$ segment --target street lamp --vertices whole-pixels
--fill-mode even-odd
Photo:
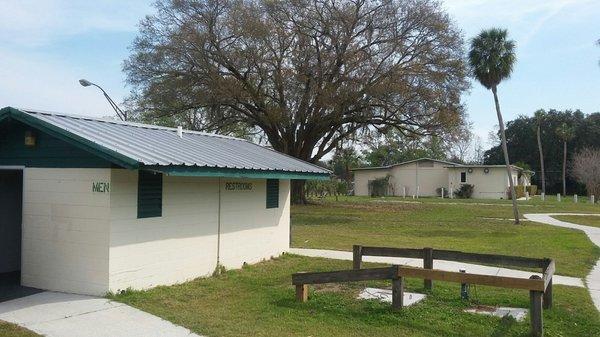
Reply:
[[[81,79],[80,78],[79,83],[84,87],[94,86],[101,90],[104,96],[107,100],[117,115],[122,121],[126,121],[127,119],[127,114],[122,111],[106,92],[105,90],[98,85],[85,79]]]

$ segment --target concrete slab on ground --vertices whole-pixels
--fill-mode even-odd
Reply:
[[[503,317],[508,316],[513,318],[517,321],[524,321],[528,313],[528,309],[521,308],[501,307],[486,307],[480,306],[478,307],[470,308],[463,311],[470,313],[488,315],[502,318]]]
[[[44,292],[0,303],[0,319],[24,327],[37,333],[49,337],[172,337],[201,337],[185,328],[173,324],[158,317],[134,308],[124,304],[97,297],[51,292]]]
[[[369,288],[365,288],[358,296],[359,299],[371,300],[373,299],[388,303],[392,303],[392,289]],[[403,306],[410,306],[415,304],[425,299],[427,295],[418,293],[404,292],[403,301]]]

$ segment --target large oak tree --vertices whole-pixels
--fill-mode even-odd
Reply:
[[[247,130],[259,132],[275,150],[315,163],[346,139],[360,132],[385,132],[393,127],[404,134],[425,135],[439,133],[460,124],[463,118],[460,96],[467,88],[462,36],[438,2],[429,0],[386,0],[382,1],[346,0],[283,0],[227,1],[158,0],[155,13],[141,22],[139,34],[132,46],[132,53],[124,65],[128,83],[133,87],[132,102],[141,119],[157,123],[178,123],[190,128],[221,132]],[[301,197],[301,184],[295,184],[295,198]]]

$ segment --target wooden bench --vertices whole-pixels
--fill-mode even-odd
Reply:
[[[539,337],[543,336],[543,308],[549,309],[552,305],[552,279],[555,269],[555,262],[551,259],[539,259],[511,256],[458,252],[460,251],[435,250],[431,248],[417,249],[354,246],[353,269],[327,272],[296,273],[292,275],[292,283],[296,288],[296,299],[303,302],[308,300],[308,284],[315,284],[375,280],[392,280],[392,308],[397,309],[402,309],[405,283],[405,278],[422,278],[426,289],[432,289],[433,280],[440,281],[483,285],[497,287],[529,290],[530,296],[530,308],[531,330],[533,336]],[[433,269],[433,259],[438,259],[489,264],[542,268],[543,276],[533,275],[529,279],[522,278],[446,271]],[[390,267],[361,269],[362,259],[364,255],[381,256],[423,258],[423,268],[394,265]]]

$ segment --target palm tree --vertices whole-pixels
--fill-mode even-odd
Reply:
[[[563,122],[561,126],[557,128],[556,133],[559,138],[563,141],[563,160],[562,175],[562,179],[563,195],[567,196],[566,195],[566,175],[567,153],[567,144],[574,136],[574,128]]]
[[[510,77],[516,60],[515,47],[515,42],[508,39],[506,30],[497,28],[493,28],[488,30],[484,30],[471,41],[471,46],[468,57],[469,61],[474,77],[487,89],[492,91],[493,95],[499,124],[504,155],[514,213],[515,224],[519,224],[519,214],[517,206],[515,189],[512,177],[512,170],[509,159],[506,141],[505,128],[500,108],[497,92],[497,88],[501,81]]]
[[[546,191],[545,186],[545,174],[544,161],[542,145],[541,138],[541,126],[543,122],[546,112],[542,109],[536,111],[535,114],[537,134],[537,140],[540,159],[541,177],[541,186],[542,192],[545,196]]]

